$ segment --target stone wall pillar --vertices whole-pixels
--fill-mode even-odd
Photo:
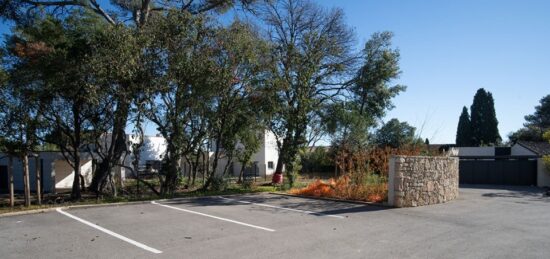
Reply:
[[[415,156],[392,156],[389,163],[388,196],[388,204],[395,207],[413,207],[441,203],[452,200],[458,197],[458,178],[459,162],[457,157],[437,157]]]

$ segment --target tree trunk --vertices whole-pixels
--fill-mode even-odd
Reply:
[[[114,165],[120,160],[123,154],[127,150],[126,141],[126,134],[125,130],[128,117],[130,104],[122,99],[118,104],[115,114],[115,119],[109,149],[105,157],[100,163],[90,185],[91,190],[97,193],[101,193],[106,183]]]
[[[38,157],[36,157],[35,160],[35,165],[36,183],[36,190],[37,204],[40,205],[42,204],[41,183],[41,159]]]
[[[29,162],[27,154],[24,154],[22,157],[23,173],[24,191],[25,207],[29,207],[31,205],[30,196],[30,189],[29,166]]]
[[[14,207],[15,198],[14,195],[14,186],[13,167],[13,158],[10,154],[9,158],[8,171],[9,190],[10,203],[10,207]]]
[[[283,173],[283,169],[284,163],[282,158],[281,151],[278,157],[277,162],[277,163],[275,171],[275,173]]]
[[[243,163],[241,163],[241,168],[238,179],[237,183],[241,183],[242,182],[245,169],[245,164]]]
[[[80,154],[78,150],[77,150],[73,152],[74,174],[73,184],[72,188],[71,197],[72,200],[80,200],[81,198],[81,188],[80,179],[81,173],[80,158]]]
[[[132,161],[136,179],[136,196],[139,196],[140,188],[139,189],[140,178],[139,167],[140,153],[140,149],[138,148],[135,150],[133,150],[134,156],[134,160]]]
[[[199,169],[200,161],[201,157],[203,157],[203,153],[201,148],[199,148],[197,154],[195,158],[195,161],[192,170],[193,175],[192,177],[192,181],[191,185],[194,186],[195,186],[196,176]]]
[[[208,177],[203,185],[202,190],[207,190],[212,181],[215,176],[217,167],[218,165],[220,151],[220,147],[221,141],[219,136],[216,140],[216,148],[214,154],[213,166],[212,171],[213,172],[209,173]],[[210,171],[209,168],[206,170]]]
[[[165,170],[165,175],[166,173],[165,179],[161,187],[161,194],[164,195],[173,195],[174,192],[177,185],[178,172],[178,159],[174,147],[170,147],[168,152],[168,156],[167,163]]]

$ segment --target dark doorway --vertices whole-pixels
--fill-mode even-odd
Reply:
[[[9,186],[9,182],[7,166],[0,166],[0,192],[2,192],[3,193],[8,191]]]

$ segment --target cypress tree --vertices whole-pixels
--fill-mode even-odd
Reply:
[[[494,100],[491,93],[486,91],[481,87],[476,93],[470,110],[471,112],[471,121],[472,143],[475,146],[497,144],[500,142],[501,138],[498,129],[498,123],[494,106]]]
[[[472,134],[471,127],[470,116],[468,113],[468,109],[464,106],[461,114],[459,120],[457,129],[456,140],[456,145],[459,146],[468,146],[472,145]]]

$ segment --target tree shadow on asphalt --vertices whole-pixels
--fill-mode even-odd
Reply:
[[[390,207],[353,203],[342,201],[337,201],[325,200],[303,197],[294,197],[278,195],[274,196],[256,195],[248,195],[244,196],[231,196],[226,199],[218,197],[203,197],[188,199],[176,199],[162,202],[163,204],[172,205],[183,205],[189,207],[222,206],[249,206],[259,211],[270,211],[283,210],[276,208],[259,206],[251,203],[261,204],[271,206],[275,206],[290,209],[313,212],[309,215],[320,216],[335,215],[353,213],[372,212],[390,209],[393,209]]]
[[[482,197],[497,198],[511,198],[526,199],[527,201],[531,201],[550,202],[550,196],[548,196],[548,191],[547,189],[531,186],[501,186],[479,185],[473,185],[471,186],[461,186],[461,188],[473,188],[478,189],[491,190],[491,192],[482,193],[481,195]]]

